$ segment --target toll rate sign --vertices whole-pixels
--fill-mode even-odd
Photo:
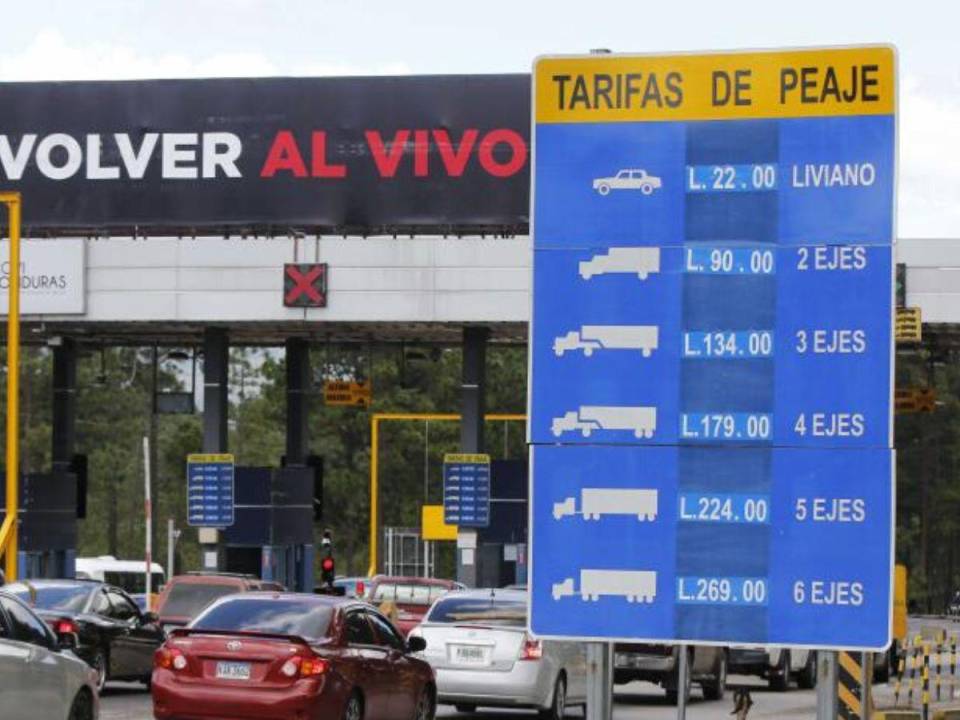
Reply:
[[[490,487],[491,483],[490,456],[486,454],[445,454],[443,464],[444,524],[476,528],[488,527],[490,523]]]
[[[545,57],[534,68],[533,299],[528,437],[531,443],[532,630],[544,637],[797,645],[865,649],[885,647],[890,633],[893,511],[892,407],[893,215],[895,188],[895,54],[888,46],[706,55]]]
[[[224,528],[234,525],[235,493],[235,469],[234,456],[230,454],[190,454],[187,458],[187,518],[189,526]]]

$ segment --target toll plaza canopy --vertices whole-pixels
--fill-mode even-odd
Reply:
[[[278,344],[293,336],[319,341],[459,343],[464,325],[488,326],[492,342],[526,343],[530,285],[529,198],[530,76],[516,75],[228,79],[0,84],[0,188],[23,194],[25,342],[42,342],[52,335],[71,335],[81,343],[198,343],[207,327],[225,326],[236,344]],[[906,301],[944,331],[960,322],[960,293],[954,277],[960,267],[960,243],[949,240],[900,241],[897,260],[907,264]],[[324,306],[291,308],[284,303],[284,265],[294,263],[326,263]],[[0,313],[5,313],[7,268],[0,265]]]

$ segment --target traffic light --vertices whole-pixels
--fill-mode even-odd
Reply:
[[[335,578],[335,561],[331,554],[328,556],[323,558],[321,563],[322,577],[322,582],[327,585],[332,586]]]
[[[321,584],[328,589],[332,589],[335,578],[335,560],[333,554],[333,547],[331,534],[329,530],[325,530],[321,542],[321,550],[323,554],[321,561]]]

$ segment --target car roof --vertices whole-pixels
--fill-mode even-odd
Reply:
[[[171,578],[166,582],[167,586],[171,586],[177,584],[198,584],[211,585],[211,584],[242,587],[255,583],[259,583],[260,580],[252,576],[221,574],[211,573],[213,574],[191,573],[190,574],[178,575]]]
[[[325,605],[335,607],[358,606],[366,608],[372,608],[369,604],[357,600],[357,599],[344,596],[316,594],[312,593],[301,593],[285,591],[250,591],[252,592],[236,593],[222,597],[216,602],[222,602],[236,600],[242,600],[263,599],[280,601],[281,600],[296,600],[308,602],[319,605]]]
[[[498,588],[478,588],[451,592],[441,598],[440,601],[456,598],[475,599],[483,599],[506,600],[518,602],[525,602],[529,594],[525,591],[521,590]]]
[[[74,579],[70,578],[55,579],[27,578],[23,578],[15,581],[6,583],[5,587],[9,588],[17,585],[21,585],[30,588],[73,586],[82,586],[92,589],[96,587],[105,587],[113,589],[120,589],[110,584],[100,580],[81,578]]]
[[[428,578],[413,576],[398,576],[376,575],[371,580],[371,584],[388,583],[435,586],[444,587],[456,587],[456,581],[437,578]]]

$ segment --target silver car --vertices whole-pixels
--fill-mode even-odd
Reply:
[[[486,589],[450,593],[435,602],[421,624],[411,632],[411,636],[421,636],[427,641],[422,656],[435,670],[439,704],[454,704],[460,712],[471,712],[480,706],[538,709],[544,718],[559,720],[569,705],[586,705],[586,663],[584,646],[579,643],[538,640],[527,633],[527,594],[523,591]]]
[[[0,699],[3,720],[97,720],[99,709],[95,671],[73,654],[71,648],[76,646],[76,636],[65,635],[58,638],[52,631],[34,612],[18,599],[0,590]]]

